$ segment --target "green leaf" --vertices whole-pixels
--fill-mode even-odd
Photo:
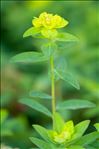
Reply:
[[[58,70],[54,69],[56,75],[60,76],[58,77],[65,81],[69,83],[71,85],[77,89],[81,89],[80,88],[79,84],[76,78],[70,73],[63,70]]]
[[[90,122],[90,120],[87,120],[83,121],[79,123],[75,126],[75,133],[72,138],[72,139],[79,138],[82,136],[88,127]]]
[[[42,51],[45,56],[50,57],[52,55],[54,55],[57,49],[57,45],[54,43],[49,43],[51,42],[48,43],[43,45],[42,47]]]
[[[32,137],[30,137],[31,142],[32,142],[41,149],[53,149],[52,145],[51,145],[48,143],[40,139]]]
[[[99,123],[98,123],[94,124],[94,125],[98,132],[99,132]]]
[[[29,97],[32,97],[44,99],[49,99],[53,98],[49,95],[40,91],[31,91],[29,95],[31,96]]]
[[[23,37],[33,36],[39,33],[41,29],[39,28],[32,27],[30,28],[24,32]]]
[[[78,99],[70,99],[72,100],[68,100],[61,102],[57,105],[57,109],[60,110],[68,109],[69,110],[74,110],[86,108],[90,108],[95,107],[95,104],[87,100],[80,99],[82,100]]]
[[[64,126],[64,121],[59,113],[55,113],[54,116],[54,130],[58,132],[59,134],[61,132]]]
[[[38,52],[25,52],[18,54],[13,57],[12,56],[11,62],[17,63],[15,62],[20,63],[35,63],[40,62],[47,61],[47,57],[46,59],[45,57],[42,53]]]
[[[79,41],[77,37],[71,34],[67,33],[59,33],[56,39],[56,41],[67,42],[78,42]]]
[[[50,142],[50,140],[48,136],[48,132],[47,129],[46,129],[43,127],[39,125],[33,125],[34,128],[40,135],[45,141]]]
[[[60,71],[67,70],[67,65],[65,57],[61,56],[63,57],[60,56],[55,59],[55,63],[54,66],[55,64],[55,68],[57,71],[62,70]],[[55,72],[55,77],[56,81],[60,79],[59,74],[58,76]]]
[[[66,149],[86,149],[84,147],[76,145],[75,145],[73,146],[72,146]]]
[[[84,145],[82,146],[88,145],[98,139],[99,139],[99,132],[93,132],[91,133],[86,135],[80,138],[80,140],[75,143],[78,145]]]
[[[52,117],[52,115],[50,111],[44,106],[36,101],[32,100],[34,99],[26,98],[22,98],[19,102],[28,106],[46,115],[50,117]]]

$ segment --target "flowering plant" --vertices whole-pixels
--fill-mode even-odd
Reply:
[[[68,33],[62,32],[58,29],[65,27],[68,23],[68,21],[57,15],[55,15],[44,12],[44,13],[39,14],[41,15],[37,18],[35,17],[32,21],[33,27],[29,28],[23,35],[23,37],[26,37],[31,36],[34,38],[44,39],[44,42],[46,38],[46,43],[42,44],[41,52],[25,52],[17,55],[12,58],[11,61],[15,63],[17,62],[20,63],[32,63],[49,61],[50,62],[50,66],[51,90],[51,95],[44,93],[40,91],[31,91],[28,98],[22,98],[20,101],[21,103],[26,105],[48,116],[52,119],[53,126],[51,130],[46,129],[43,127],[39,125],[33,125],[34,129],[39,133],[42,138],[42,139],[31,137],[30,139],[35,145],[41,149],[53,149],[57,148],[62,149],[89,149],[91,143],[96,143],[99,138],[99,128],[98,124],[95,124],[95,126],[98,131],[93,132],[89,134],[83,136],[84,133],[89,125],[90,121],[88,120],[83,121],[74,126],[74,122],[71,120],[65,123],[59,112],[61,109],[66,110],[64,109],[74,110],[78,109],[95,107],[95,104],[87,100],[76,99],[66,100],[62,102],[58,103],[56,99],[55,90],[55,81],[57,81],[61,79],[65,81],[77,89],[81,89],[78,81],[71,72],[70,73],[66,67],[66,63],[65,58],[62,54],[62,58],[59,51],[60,48],[58,43],[60,42],[63,43],[67,43],[78,42],[78,38],[73,35]],[[52,112],[46,107],[43,104],[39,103],[38,98],[51,100],[52,106]]]

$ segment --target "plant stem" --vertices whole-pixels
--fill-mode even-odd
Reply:
[[[51,74],[51,85],[52,99],[52,107],[53,121],[53,128],[54,126],[54,116],[56,108],[55,105],[56,101],[55,100],[55,82],[54,69],[54,59],[52,55],[50,58],[50,60]]]

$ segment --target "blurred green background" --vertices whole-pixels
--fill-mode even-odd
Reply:
[[[18,101],[21,97],[28,96],[28,92],[32,90],[38,90],[45,91],[50,93],[50,82],[48,78],[47,67],[46,63],[35,65],[14,65],[9,62],[10,58],[15,54],[27,51],[40,51],[40,41],[31,37],[22,39],[24,38],[22,36],[25,30],[32,26],[32,20],[34,16],[38,16],[42,12],[47,12],[60,15],[69,21],[69,25],[63,29],[66,32],[71,33],[77,36],[80,41],[78,45],[66,46],[65,49],[61,47],[61,52],[66,58],[67,64],[70,70],[75,73],[80,83],[81,89],[78,91],[64,82],[60,81],[56,83],[56,95],[60,100],[62,97],[62,100],[75,98],[86,99],[92,101],[96,103],[96,107],[91,109],[87,109],[74,111],[61,111],[62,114],[65,120],[73,119],[75,123],[79,122],[85,119],[91,119],[91,124],[93,124],[99,121],[99,64],[99,47],[98,34],[99,36],[98,23],[99,5],[98,1],[1,1],[1,34],[2,36],[1,51],[2,56],[1,57],[2,72],[1,87],[2,92],[1,101],[2,114],[4,121],[2,132],[2,143],[13,147],[17,147],[21,149],[27,149],[33,146],[29,140],[29,136],[36,135],[32,128],[32,124],[40,124],[43,126],[50,127],[51,121],[48,117],[25,106],[20,104]],[[50,104],[49,101],[43,104],[47,105],[46,106],[50,108]],[[95,129],[90,125],[89,132]]]

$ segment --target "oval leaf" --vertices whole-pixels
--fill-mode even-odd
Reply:
[[[71,34],[67,33],[59,33],[56,39],[56,41],[67,42],[78,42],[79,41],[77,37]]]
[[[50,111],[44,106],[36,101],[32,100],[34,99],[25,98],[21,98],[23,99],[19,100],[19,102],[28,106],[34,109],[35,110],[36,110],[50,117],[52,117],[52,115]]]
[[[57,109],[59,110],[60,109],[64,109],[62,110],[66,109],[71,110],[75,110],[85,108],[90,108],[95,107],[95,104],[87,100],[84,100],[80,99],[82,100],[78,99],[70,99],[72,100],[67,100],[62,102],[57,105]]]
[[[67,72],[63,71],[65,70],[60,70],[54,69],[56,75],[63,80],[67,82],[71,85],[77,89],[81,89],[80,88],[79,84],[77,80],[71,73]]]
[[[43,127],[39,125],[33,125],[34,128],[40,135],[45,141],[50,142],[50,140],[48,136],[48,132],[47,129],[46,129]]]
[[[84,133],[88,127],[90,122],[90,120],[86,120],[84,121],[83,121],[79,123],[75,126],[75,133],[72,138],[72,139],[76,139],[81,137]]]
[[[76,142],[77,145],[84,145],[82,146],[88,145],[93,142],[97,140],[98,138],[99,140],[99,133],[97,132],[93,132],[91,133],[81,137],[79,141]]]
[[[13,57],[12,56],[11,62],[18,63],[31,63],[42,62],[47,60],[47,58],[45,58],[45,57],[42,53],[36,52],[25,52],[18,54]]]
[[[29,97],[32,97],[44,99],[49,99],[53,98],[49,95],[40,91],[31,91],[29,95],[31,96]]]
[[[41,149],[54,149],[51,147],[53,146],[48,143],[40,139],[34,137],[30,137],[31,142],[33,143]]]
[[[39,33],[40,32],[40,28],[30,27],[32,28],[30,28],[24,32],[23,37],[33,36]]]

